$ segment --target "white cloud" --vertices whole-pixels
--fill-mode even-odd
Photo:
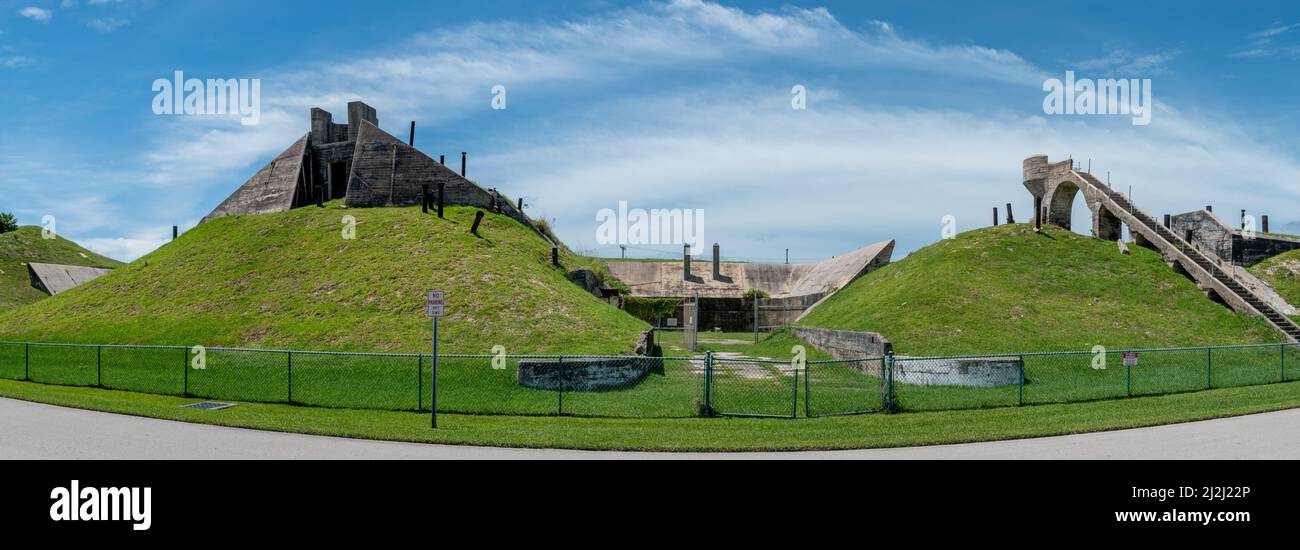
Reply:
[[[129,24],[129,20],[115,17],[106,17],[91,20],[87,25],[101,33],[107,34],[112,32]]]
[[[1300,27],[1300,23],[1289,24],[1281,23],[1277,23],[1260,31],[1250,34],[1248,45],[1243,49],[1233,53],[1229,57],[1242,58],[1265,58],[1272,57],[1293,58],[1300,57],[1300,44],[1294,39],[1294,34]]]
[[[35,60],[32,58],[24,56],[9,56],[0,58],[0,67],[7,68],[19,68],[29,66],[35,64]]]
[[[44,23],[50,21],[53,17],[53,12],[50,10],[32,6],[23,8],[18,11],[18,14],[31,20]]]
[[[784,247],[798,247],[800,258],[817,258],[843,253],[872,242],[899,237],[900,252],[936,241],[942,215],[956,215],[961,231],[989,224],[990,208],[1012,202],[1022,221],[1030,216],[1030,196],[1020,183],[1020,163],[1025,157],[1044,152],[1056,159],[1093,157],[1096,171],[1112,170],[1116,185],[1134,184],[1137,203],[1155,215],[1188,211],[1217,201],[1225,206],[1293,211],[1299,208],[1300,162],[1222,122],[1190,119],[1164,110],[1148,128],[1008,112],[975,115],[944,109],[866,108],[830,100],[801,113],[781,106],[772,90],[697,94],[638,104],[639,112],[614,104],[558,134],[552,132],[501,155],[479,158],[480,172],[512,196],[536,197],[532,213],[558,219],[559,236],[578,249],[595,249],[595,212],[627,199],[635,208],[705,208],[708,240],[721,242],[728,256],[779,262]],[[1089,219],[1080,217],[1074,228],[1086,233]],[[710,101],[711,96],[732,98],[726,102]],[[665,255],[677,254],[679,249],[664,247]],[[599,250],[617,256],[617,248]]]
[[[1105,56],[1079,62],[1074,65],[1081,71],[1105,71],[1109,73],[1097,76],[1109,77],[1113,76],[1126,77],[1148,76],[1162,74],[1166,69],[1166,65],[1180,55],[1181,51],[1176,49],[1146,54],[1138,54],[1122,49],[1112,49]]]

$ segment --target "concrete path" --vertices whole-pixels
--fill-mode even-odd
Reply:
[[[269,432],[169,421],[80,410],[0,398],[0,459],[639,459],[646,458],[669,459],[1008,459],[1300,459],[1300,409],[1240,417],[1131,430],[1023,440],[912,448],[792,453],[697,454],[588,452],[584,451],[507,449],[384,442]]]

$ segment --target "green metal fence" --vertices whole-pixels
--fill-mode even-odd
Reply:
[[[705,354],[697,357],[439,355],[437,375],[438,412],[465,414],[659,418],[730,416],[783,418],[818,417],[887,412],[967,409],[1094,401],[1300,380],[1300,344],[1272,344],[1191,348],[925,357],[888,356],[800,363]],[[0,378],[211,399],[379,410],[428,411],[431,405],[435,363],[429,354],[391,354],[148,346],[88,345],[0,342]]]

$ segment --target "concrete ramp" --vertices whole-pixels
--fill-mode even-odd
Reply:
[[[51,295],[55,295],[87,283],[111,272],[111,269],[39,263],[29,263],[28,268],[32,286]]]

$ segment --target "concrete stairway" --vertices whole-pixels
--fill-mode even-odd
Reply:
[[[1157,248],[1167,260],[1172,260],[1182,266],[1203,289],[1212,289],[1234,309],[1241,313],[1261,315],[1292,342],[1300,342],[1300,325],[1271,307],[1228,272],[1220,268],[1214,260],[1159,223],[1151,216],[1136,207],[1124,194],[1114,190],[1089,173],[1074,171],[1075,175],[1088,183],[1095,193],[1091,194],[1102,202],[1104,207],[1122,220],[1134,231]]]

